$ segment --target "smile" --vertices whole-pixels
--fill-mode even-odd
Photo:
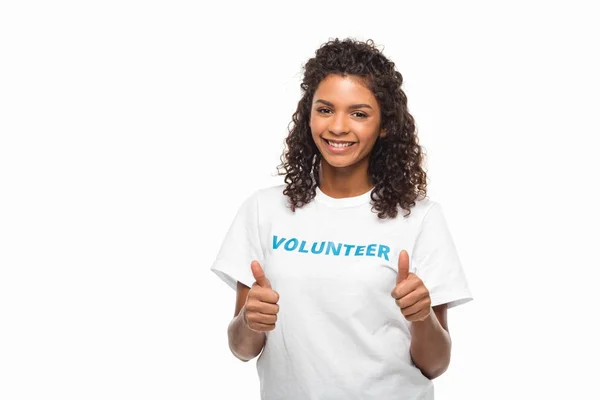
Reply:
[[[356,142],[338,141],[330,140],[326,139],[322,139],[330,146],[336,148],[343,148],[352,146]]]
[[[323,138],[324,142],[327,144],[326,149],[331,153],[337,153],[335,154],[343,153],[350,150],[350,149],[355,143],[356,142],[341,141],[337,141],[325,139]]]

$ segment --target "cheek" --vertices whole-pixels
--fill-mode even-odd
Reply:
[[[311,117],[309,121],[309,125],[312,131],[313,130],[318,129],[319,123],[318,119]]]
[[[317,137],[323,132],[324,128],[323,124],[320,124],[318,120],[311,119],[309,122],[309,127],[311,131],[311,133],[313,137]]]
[[[361,131],[361,132],[359,136],[359,140],[365,145],[372,146],[376,142],[378,135],[376,131],[371,128]]]

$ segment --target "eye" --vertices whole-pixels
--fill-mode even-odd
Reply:
[[[368,117],[368,115],[362,112],[354,112],[353,115],[356,115],[358,118],[363,119]],[[327,108],[321,108],[317,109],[317,112],[323,114],[327,114],[331,112],[331,110]]]

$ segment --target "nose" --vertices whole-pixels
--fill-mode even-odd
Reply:
[[[333,116],[330,120],[330,124],[328,128],[330,133],[337,136],[347,134],[349,130],[348,126],[348,122],[346,116],[342,113],[338,113]]]

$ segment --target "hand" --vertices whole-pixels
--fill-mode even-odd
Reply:
[[[402,313],[407,320],[412,322],[425,320],[431,314],[431,299],[428,291],[421,279],[414,274],[409,272],[409,257],[406,250],[402,250],[399,257],[398,264],[398,273],[395,287],[392,292],[392,296],[395,300]]]
[[[252,261],[251,268],[255,281],[250,290],[243,311],[243,316],[245,324],[252,330],[258,332],[271,331],[275,328],[275,324],[279,307],[276,303],[279,301],[279,294],[272,289],[269,281],[266,277],[262,268],[258,261]]]

